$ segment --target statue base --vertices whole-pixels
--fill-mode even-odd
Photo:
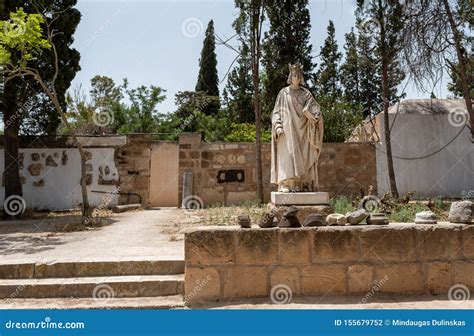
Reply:
[[[271,203],[277,206],[282,205],[329,205],[329,194],[326,192],[298,192],[294,193],[272,192],[271,195]]]
[[[328,205],[300,205],[295,207],[299,210],[298,211],[296,216],[301,224],[303,224],[305,219],[311,214],[319,214],[325,217],[329,214],[333,213],[333,209]],[[270,203],[267,207],[268,212],[273,212],[279,223],[284,213],[285,214],[288,210],[289,206],[281,205],[278,206],[274,204]]]

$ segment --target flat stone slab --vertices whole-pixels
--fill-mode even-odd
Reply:
[[[329,194],[326,192],[301,192],[293,193],[271,192],[271,202],[276,205],[329,205]]]

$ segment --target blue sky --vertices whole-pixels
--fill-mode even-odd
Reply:
[[[131,87],[142,85],[156,85],[166,89],[167,100],[157,107],[160,112],[174,111],[174,96],[178,91],[194,89],[198,70],[198,61],[207,24],[210,19],[214,20],[216,33],[223,38],[232,36],[234,32],[231,25],[237,14],[232,0],[180,1],[145,1],[79,0],[77,6],[83,16],[76,33],[74,46],[81,54],[81,70],[76,76],[71,88],[81,85],[88,92],[90,78],[97,74],[109,76],[119,84],[124,77],[128,78]],[[354,16],[355,0],[315,0],[310,2],[311,24],[311,41],[315,57],[318,53],[326,35],[326,28],[329,20],[334,20],[339,47],[342,52],[344,36],[354,24]],[[219,77],[222,80],[236,53],[224,46],[217,46],[218,67]],[[414,88],[408,87],[407,92],[408,98],[424,97],[429,95],[417,92]],[[439,98],[446,96],[446,79],[436,92]],[[225,84],[225,79],[221,85],[221,91]]]

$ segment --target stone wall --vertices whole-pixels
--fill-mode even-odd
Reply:
[[[462,284],[474,290],[474,226],[453,224],[421,225],[396,224],[387,226],[362,226],[289,229],[248,229],[213,227],[201,228],[187,233],[185,237],[185,297],[189,303],[257,297],[268,297],[273,287],[284,284],[290,288],[293,296],[337,294],[346,295],[359,295],[362,303],[378,292],[402,294],[421,293],[446,293],[453,284]]]
[[[254,200],[256,196],[255,145],[251,143],[207,143],[202,141],[200,134],[189,133],[181,135],[179,141],[179,198],[181,203],[182,195],[182,180],[183,172],[193,172],[193,195],[199,196],[206,205],[214,203],[235,204],[245,200]],[[319,171],[320,181],[320,190],[329,192],[331,197],[339,195],[360,195],[361,189],[367,191],[369,185],[376,186],[376,162],[374,145],[366,143],[325,143],[321,154]],[[269,201],[270,192],[277,188],[270,183],[271,144],[265,143],[262,147],[263,176],[265,201]],[[230,169],[243,170],[245,178],[244,182],[230,182],[218,183],[218,173]]]

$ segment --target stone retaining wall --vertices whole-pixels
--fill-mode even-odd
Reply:
[[[360,295],[362,303],[377,292],[402,294],[421,293],[446,293],[453,284],[463,284],[474,290],[474,226],[453,224],[422,225],[392,224],[388,226],[358,226],[287,229],[248,229],[213,227],[201,228],[187,233],[185,237],[185,298],[189,303],[257,297],[268,297],[272,288],[282,284],[289,286],[293,295],[322,295],[327,294]]]
[[[202,199],[205,205],[216,203],[227,204],[237,204],[243,201],[256,200],[255,143],[207,143],[202,141],[200,133],[189,133],[180,135],[179,142],[179,199],[180,205],[182,198],[182,177],[184,172],[193,172],[193,195],[198,196]],[[320,191],[328,191],[331,197],[340,195],[355,196],[360,195],[362,189],[367,192],[369,185],[376,187],[376,161],[374,145],[369,143],[324,143],[320,159],[319,175]],[[276,189],[275,185],[270,184],[271,147],[269,143],[263,143],[262,148],[262,161],[265,202],[269,202],[270,192]],[[218,173],[230,169],[244,171],[245,180],[241,182],[218,182]]]

